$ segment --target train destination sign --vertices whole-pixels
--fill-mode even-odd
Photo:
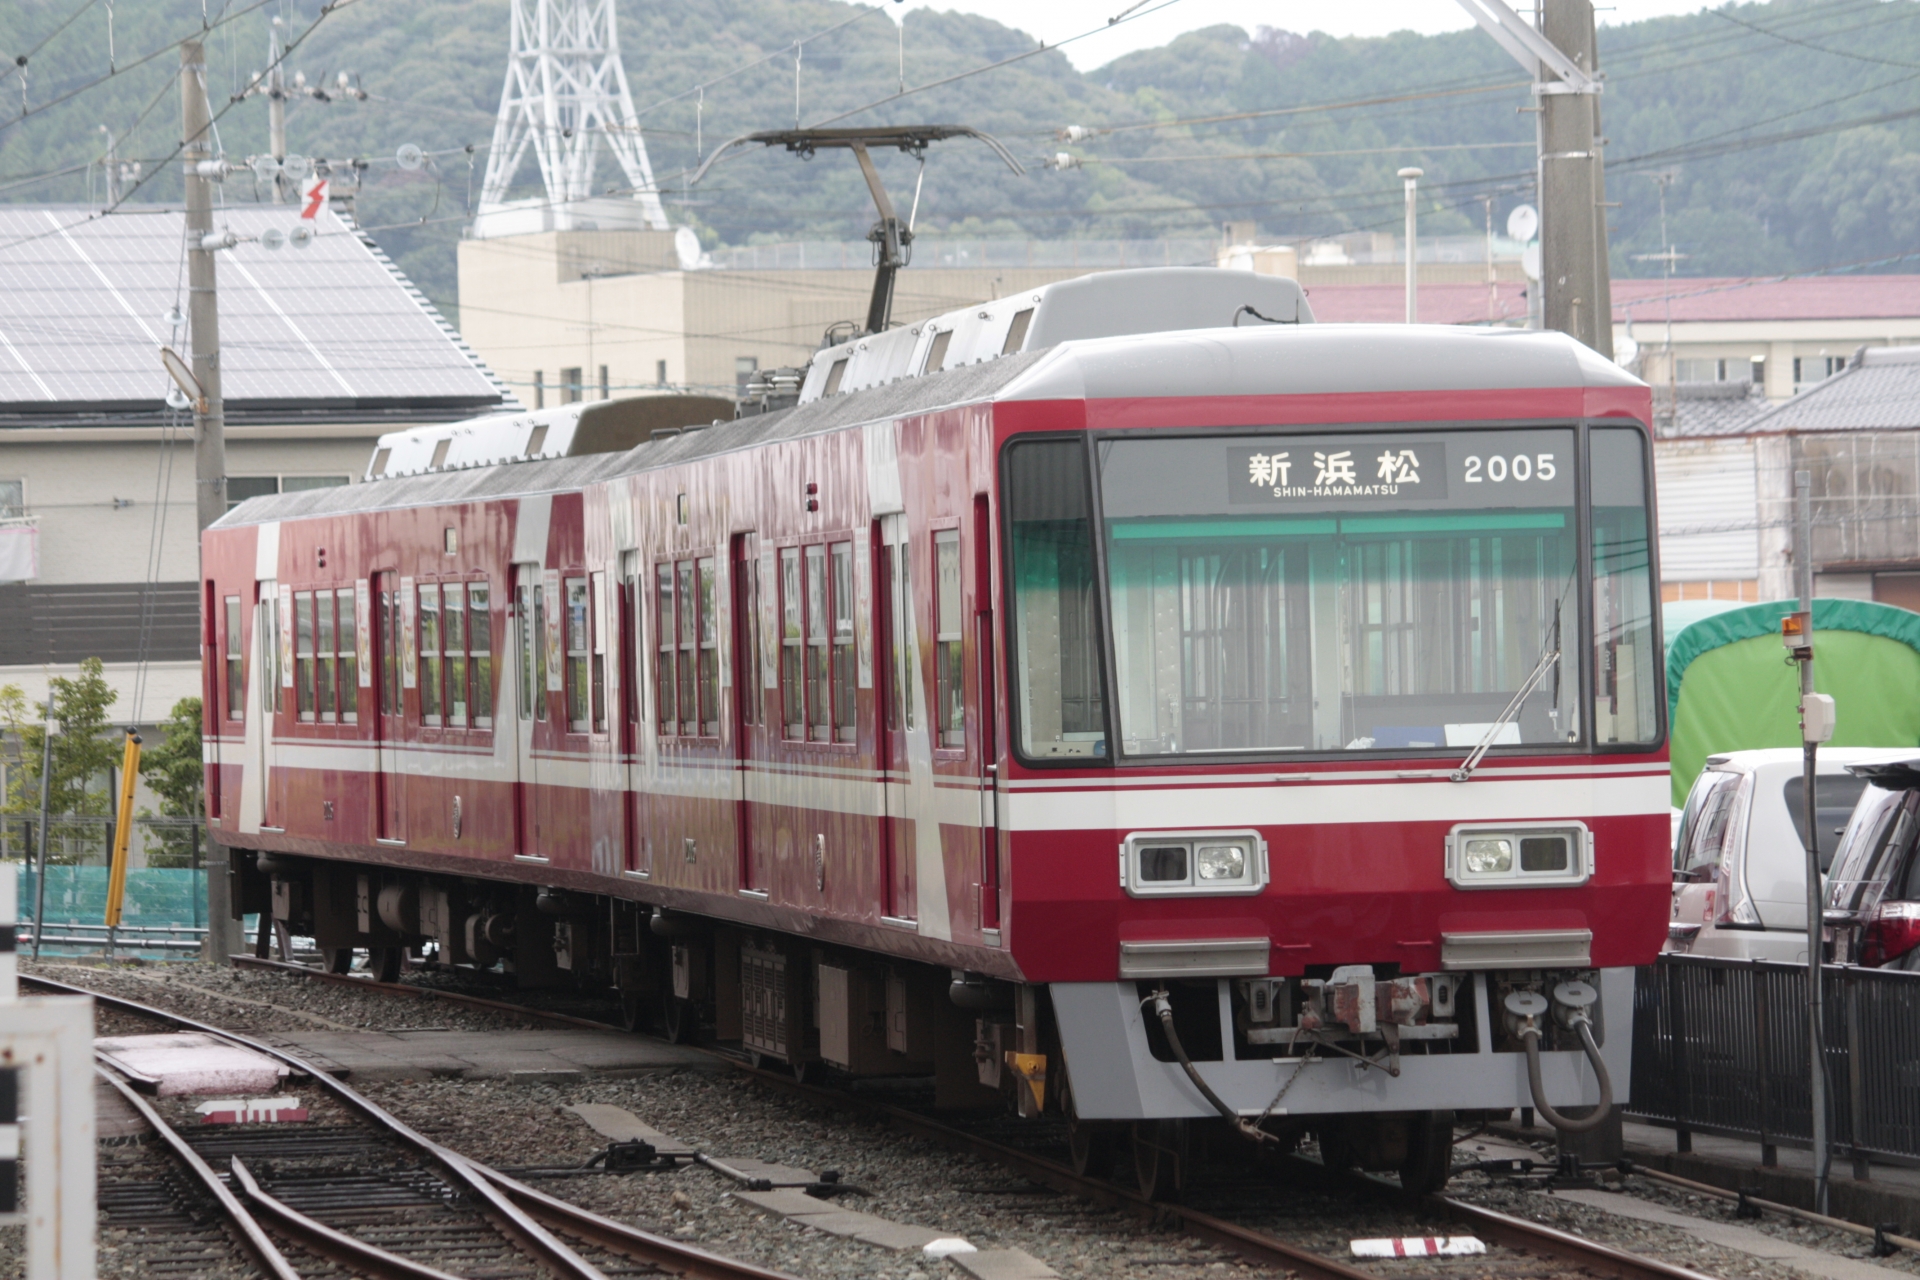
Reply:
[[[1434,439],[1357,441],[1348,438],[1337,440],[1284,439],[1227,449],[1227,464],[1230,502],[1290,504],[1305,500],[1335,500],[1350,506],[1354,499],[1416,497],[1429,500],[1445,500],[1448,486],[1445,443]]]

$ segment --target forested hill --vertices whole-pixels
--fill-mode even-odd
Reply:
[[[1479,31],[1360,40],[1215,26],[1081,75],[1054,49],[886,103],[901,87],[929,84],[1035,49],[1028,35],[979,18],[916,9],[899,30],[888,13],[830,0],[623,0],[620,26],[625,64],[670,212],[714,244],[787,237],[857,238],[873,217],[856,170],[843,154],[802,162],[782,153],[749,153],[685,188],[702,146],[796,121],[795,41],[809,37],[799,60],[797,118],[815,124],[877,102],[847,122],[965,122],[1000,136],[1030,171],[1016,177],[977,142],[945,142],[929,153],[919,214],[922,229],[1030,237],[1203,235],[1227,220],[1253,220],[1265,237],[1289,239],[1398,224],[1400,166],[1426,169],[1427,230],[1473,232],[1531,194],[1533,119],[1520,71]],[[1779,0],[1602,29],[1601,54],[1616,272],[1649,275],[1660,240],[1660,175],[1666,175],[1667,223],[1686,275],[1835,267],[1920,250],[1920,0]],[[317,81],[348,69],[370,95],[366,101],[296,101],[290,109],[290,147],[313,156],[369,159],[360,217],[436,300],[453,302],[453,244],[479,189],[507,58],[507,0],[354,0],[319,20],[315,0],[208,0],[207,51],[222,144],[231,158],[267,150],[265,100],[227,101],[265,61],[268,17],[277,12],[300,42],[286,64]],[[22,202],[99,199],[106,124],[152,176],[135,199],[178,199],[178,179],[160,164],[178,138],[177,55],[166,45],[203,27],[201,0],[12,0],[0,13],[0,198]],[[882,164],[895,190],[911,191],[915,162],[894,154]],[[392,158],[409,141],[435,153],[429,167],[409,173]],[[259,198],[242,175],[226,183],[227,201]],[[1071,144],[1057,135],[1069,125],[1111,130]],[[1044,163],[1062,151],[1084,162],[1063,172]],[[529,157],[519,179],[531,195],[538,177]],[[1914,258],[1873,269],[1914,270]],[[623,181],[609,161],[599,181]]]

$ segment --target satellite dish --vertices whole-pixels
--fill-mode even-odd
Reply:
[[[1509,214],[1506,225],[1507,235],[1511,239],[1525,243],[1535,239],[1539,229],[1540,221],[1538,212],[1532,205],[1522,204],[1515,207]]]
[[[686,271],[699,269],[702,256],[702,251],[698,236],[690,227],[683,226],[676,229],[674,235],[674,245],[680,269]]]
[[[271,181],[280,170],[280,162],[270,155],[261,155],[251,158],[251,167],[256,179],[260,181]]]
[[[289,181],[297,184],[305,180],[312,172],[312,161],[307,157],[297,154],[289,154],[281,163],[281,171]]]
[[[401,145],[396,154],[396,161],[402,170],[415,171],[421,168],[425,160],[425,154],[420,147],[411,143]]]
[[[1526,245],[1521,254],[1521,263],[1523,271],[1529,280],[1538,282],[1541,277],[1541,251],[1538,242],[1533,242]]]
[[[287,241],[294,249],[303,249],[309,246],[315,238],[315,233],[311,224],[303,221],[287,233]]]
[[[277,228],[270,227],[261,232],[259,239],[260,248],[270,251],[276,251],[282,248],[286,243],[287,238],[284,232]]]
[[[1614,362],[1621,367],[1629,367],[1637,361],[1640,351],[1638,342],[1630,337],[1622,337],[1614,343]]]

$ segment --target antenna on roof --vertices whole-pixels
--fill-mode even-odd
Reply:
[[[902,225],[868,152],[870,147],[893,147],[924,161],[925,149],[933,142],[956,137],[973,137],[983,142],[999,156],[1016,175],[1024,175],[1024,169],[1005,146],[991,136],[969,127],[956,125],[925,125],[866,128],[821,128],[761,132],[734,138],[711,153],[689,180],[688,185],[696,185],[720,157],[733,149],[749,145],[781,146],[804,159],[811,159],[819,149],[844,148],[854,152],[880,217],[866,237],[878,247],[875,278],[865,328],[866,333],[880,333],[888,327],[897,272],[910,261],[911,221]],[[918,189],[916,185],[915,205],[917,213]]]

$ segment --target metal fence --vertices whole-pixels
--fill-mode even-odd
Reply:
[[[1759,1141],[1771,1165],[1777,1145],[1811,1146],[1811,1120],[1808,1053],[1807,971],[1804,965],[1666,955],[1640,972],[1636,983],[1631,1114],[1677,1129],[1683,1150],[1693,1130]],[[1823,975],[1823,1039],[1833,1150],[1862,1168],[1868,1158],[1920,1163],[1920,973],[1827,965]]]
[[[130,842],[131,867],[200,867],[205,856],[204,822],[194,818],[145,816],[136,818]],[[49,865],[104,866],[109,862],[115,819],[104,815],[53,814],[46,821]],[[38,863],[40,817],[35,814],[0,815],[0,860]]]

